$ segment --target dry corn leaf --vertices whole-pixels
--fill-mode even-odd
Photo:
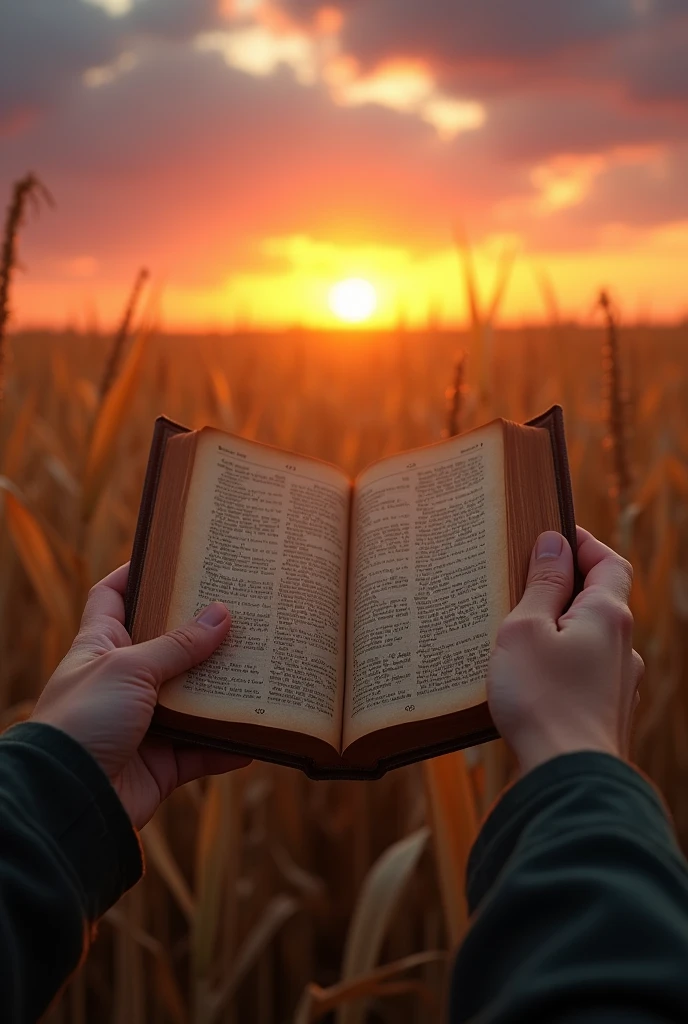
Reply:
[[[81,401],[85,409],[89,415],[95,413],[98,403],[98,392],[96,387],[93,382],[84,378],[80,378],[75,384],[74,389]]]
[[[196,907],[191,934],[193,978],[202,1000],[206,999],[216,946],[220,919],[223,909],[223,897],[228,889],[233,896],[236,892],[239,870],[240,845],[236,840],[241,834],[242,788],[238,772],[208,778],[199,821],[196,854]]]
[[[161,947],[161,953],[155,959],[155,980],[157,993],[161,1002],[174,1024],[188,1024],[189,1019],[186,1004],[167,957]]]
[[[513,266],[516,256],[516,250],[513,246],[507,245],[502,250],[499,257],[497,271],[491,300],[484,318],[485,326],[493,327],[498,315],[511,277]]]
[[[71,375],[67,363],[65,350],[52,345],[51,352],[52,371],[51,375],[55,392],[64,397],[69,397],[71,394]]]
[[[31,391],[25,398],[18,414],[13,423],[11,431],[5,445],[3,460],[3,474],[14,481],[18,478],[27,453],[27,443],[29,431],[34,418],[37,402],[37,391]]]
[[[216,366],[210,366],[209,371],[209,378],[211,402],[215,417],[224,429],[232,432],[235,428],[235,415],[231,392],[225,372]]]
[[[36,518],[26,506],[20,493],[6,478],[0,478],[0,488],[4,493],[7,526],[17,553],[45,613],[59,632],[63,642],[70,643],[73,631],[73,621],[70,589],[41,526]]]
[[[64,462],[52,455],[47,455],[45,462],[45,466],[47,471],[52,478],[70,497],[75,498],[79,496],[80,490],[79,485],[76,479]]]
[[[658,650],[666,652],[671,642],[672,626],[672,616],[668,614],[667,601],[671,594],[674,567],[676,563],[676,547],[677,539],[675,531],[671,530],[663,533],[659,548],[654,557],[649,576],[648,599],[652,609],[662,612],[655,617],[654,630],[654,639],[658,644]]]
[[[365,975],[325,988],[313,983],[309,984],[303,994],[296,1011],[293,1024],[314,1024],[324,1016],[341,1006],[353,1000],[373,996],[380,993],[380,987],[386,982],[420,966],[447,960],[448,955],[446,951],[431,950],[409,956],[377,968]]]
[[[433,845],[447,930],[453,948],[458,945],[466,929],[468,914],[463,888],[468,855],[477,833],[478,817],[471,781],[463,753],[459,751],[444,756],[430,759],[423,763],[433,837]]]
[[[679,459],[675,456],[669,455],[666,459],[668,475],[675,490],[683,502],[688,501],[688,467]]]
[[[146,855],[154,865],[156,869],[168,886],[182,912],[190,923],[193,919],[195,911],[195,902],[190,889],[170,849],[166,839],[154,818],[141,830],[141,837]]]
[[[114,953],[116,969],[118,974],[118,983],[114,986],[112,1004],[112,1024],[146,1024],[146,976],[143,952],[131,931],[141,931],[144,908],[144,893],[142,887],[135,887],[122,898],[118,909],[131,926],[131,930],[116,930],[114,938]]]
[[[31,424],[31,431],[38,443],[50,454],[66,465],[68,460],[66,449],[54,429],[40,416],[35,416]]]
[[[674,607],[678,616],[684,621],[688,621],[688,574],[681,569],[675,568],[672,575],[672,594]]]
[[[666,457],[660,457],[637,491],[633,499],[633,504],[636,516],[640,512],[644,511],[647,506],[655,499],[666,477],[667,471]]]
[[[123,931],[154,956],[156,987],[161,1002],[165,1007],[174,1024],[188,1024],[188,1014],[184,1000],[162,943],[130,920],[124,912],[117,907],[113,907],[105,915],[105,919],[116,928]]]
[[[256,400],[256,401],[241,427],[239,432],[242,437],[251,440],[257,439],[259,431],[261,427],[267,403],[267,399],[263,396]]]
[[[365,879],[358,897],[347,936],[343,958],[342,981],[347,981],[368,973],[377,963],[385,936],[399,901],[427,843],[430,829],[422,828],[389,847],[373,865]],[[337,1024],[363,1024],[366,1012],[365,1002],[357,1002],[340,1008],[337,1015]]]
[[[119,374],[107,393],[99,409],[90,442],[85,469],[82,502],[84,519],[90,521],[111,468],[112,455],[119,437],[122,425],[126,418],[130,401],[139,383],[141,364],[148,341],[148,334],[142,330],[137,335],[122,364]]]
[[[66,582],[68,586],[75,580],[80,579],[83,572],[83,560],[46,519],[40,519],[31,512],[29,512],[35,521],[50,550],[54,555],[66,578]],[[29,511],[26,500],[20,489],[8,478],[0,476],[0,489],[7,494],[12,494],[21,505]],[[73,614],[70,610],[70,620]]]
[[[244,977],[257,962],[262,952],[270,943],[281,928],[298,910],[300,905],[297,899],[285,894],[280,894],[272,899],[267,905],[259,920],[249,932],[229,968],[228,975],[219,991],[210,995],[207,1024],[213,1024],[229,1001]]]
[[[322,879],[303,868],[295,862],[283,845],[277,843],[271,849],[271,854],[279,871],[287,882],[301,894],[312,912],[324,912],[326,908],[326,888]]]
[[[454,232],[455,242],[458,254],[460,258],[466,297],[471,319],[471,327],[475,332],[479,331],[481,324],[480,301],[478,294],[476,277],[472,251],[463,227],[456,225]]]

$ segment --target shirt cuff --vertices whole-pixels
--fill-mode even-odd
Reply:
[[[489,813],[472,848],[468,861],[466,888],[469,910],[472,914],[496,880],[515,848],[524,830],[537,815],[551,806],[560,794],[569,791],[572,783],[577,782],[598,785],[609,781],[618,787],[628,787],[643,798],[649,817],[658,820],[660,829],[663,823],[666,839],[674,846],[676,841],[669,821],[669,812],[655,787],[640,771],[621,759],[601,752],[582,751],[559,756],[541,764],[516,782],[502,795]]]
[[[143,875],[143,858],[138,836],[115,790],[101,767],[82,745],[61,730],[42,723],[28,722],[11,727],[0,739],[4,753],[11,756],[29,783],[39,825],[56,842],[71,866],[81,888],[85,914],[92,923],[101,916]]]

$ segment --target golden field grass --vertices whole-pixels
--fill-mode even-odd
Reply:
[[[192,427],[209,424],[337,463],[353,474],[375,458],[438,439],[447,422],[447,395],[459,351],[467,354],[458,411],[462,429],[494,414],[524,420],[558,400],[564,406],[578,521],[630,557],[636,568],[633,600],[638,646],[647,664],[634,746],[640,764],[658,781],[671,805],[684,848],[688,847],[688,412],[688,327],[621,328],[619,361],[627,396],[620,421],[608,421],[603,365],[604,324],[494,332],[478,323],[472,333],[345,333],[174,337],[142,331],[127,341],[105,398],[99,393],[113,340],[78,334],[23,333],[10,336],[0,446],[4,517],[1,534],[0,703],[4,725],[24,716],[75,630],[87,586],[128,558],[154,417],[161,412]],[[499,743],[465,755],[460,753],[393,772],[377,783],[313,783],[295,771],[257,763],[237,774],[187,786],[172,797],[142,834],[149,866],[145,880],[105,918],[84,970],[51,1013],[50,1024],[164,1024],[311,1022],[330,1019],[339,1024],[408,1024],[441,1018],[451,954],[466,928],[462,870],[480,817],[507,777],[509,763]],[[614,445],[621,446],[633,478],[621,506],[613,495]]]

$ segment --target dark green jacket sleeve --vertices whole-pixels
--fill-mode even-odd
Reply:
[[[84,748],[59,730],[31,722],[14,727],[0,737],[0,1020],[5,1024],[34,1024],[78,964],[88,947],[94,923],[142,874],[142,859],[137,836],[108,778]]]
[[[651,1024],[688,1020],[688,871],[660,797],[645,778],[624,762],[605,754],[579,753],[559,757],[535,769],[506,792],[486,821],[471,853],[467,876],[467,895],[474,921],[456,960],[452,984],[450,1021],[480,1024],[511,1024],[537,1021],[573,1024]]]

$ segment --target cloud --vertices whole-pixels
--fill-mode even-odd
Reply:
[[[307,227],[311,235],[351,244],[377,237],[422,248],[446,240],[469,163],[440,144],[432,127],[381,107],[346,108],[333,105],[325,87],[302,87],[287,69],[270,77],[253,77],[227,67],[220,54],[161,44],[131,70],[96,89],[81,89],[66,105],[24,135],[6,139],[0,155],[0,188],[29,165],[42,175],[57,198],[58,210],[31,229],[46,255],[66,232],[76,253],[103,253],[102,267],[127,276],[133,259],[167,269],[175,282],[192,283],[246,265],[261,266],[260,241],[264,236],[295,234]],[[495,201],[505,183],[505,173],[486,170],[480,196],[472,192],[475,212]]]
[[[631,0],[579,0],[574,4],[551,0],[482,0],[479,4],[469,0],[345,0],[335,5],[344,13],[343,47],[368,66],[401,57],[426,59],[433,67],[457,68],[468,63],[490,62],[498,72],[500,63],[512,68],[515,64],[552,59],[574,50],[615,38],[638,23],[640,17],[644,22],[663,16],[667,4],[657,2],[642,16]],[[279,0],[280,8],[301,24],[312,24],[317,14],[327,4],[306,0]]]
[[[276,20],[277,2],[229,18],[215,0],[140,0],[107,13],[105,0],[4,0],[0,60],[0,195],[29,167],[41,174],[58,200],[57,212],[43,215],[26,236],[32,279],[75,278],[97,285],[101,279],[125,288],[138,264],[150,264],[172,289],[221,288],[232,276],[286,273],[283,253],[263,240],[308,237],[317,254],[325,244],[356,254],[373,244],[406,254],[409,266],[448,246],[452,224],[462,219],[478,242],[518,233],[527,252],[583,251],[620,231],[644,232],[687,221],[685,132],[688,90],[681,47],[688,46],[688,21],[680,3],[644,0],[583,0],[577,5],[537,0],[468,3],[463,0],[343,0],[341,24],[318,3],[282,0]]]
[[[222,55],[228,66],[258,77],[270,76],[280,67],[290,67],[299,82],[307,85],[317,81],[317,52],[313,43],[306,34],[300,33],[274,35],[261,25],[252,25],[231,30],[217,30],[200,33],[195,37],[195,46],[202,51],[214,51]]]
[[[3,0],[2,27],[0,34],[0,134],[27,123],[46,109],[54,109],[80,81],[81,75],[90,67],[108,63],[117,57],[121,43],[113,21],[104,11],[76,0]]]
[[[139,0],[132,8],[125,21],[127,31],[136,35],[150,35],[158,39],[190,40],[201,31],[209,30],[222,24],[223,20],[219,11],[218,0],[161,0]]]
[[[422,62],[444,90],[466,99],[486,100],[496,96],[512,96],[520,90],[564,89],[581,95],[594,88],[609,100],[613,93],[649,103],[673,99],[685,102],[688,91],[688,61],[684,60],[688,38],[688,14],[684,0],[577,0],[576,4],[555,0],[438,0],[338,0],[344,18],[340,38],[343,53],[355,60],[363,76],[398,60]],[[273,0],[280,10],[297,24],[312,28],[326,4],[318,0]]]
[[[609,55],[606,67],[596,69],[600,77],[611,74],[620,85],[625,95],[633,102],[640,105],[672,109],[688,114],[688,13],[684,5],[682,15],[661,26],[653,34],[638,34],[630,38],[621,40]]]
[[[108,0],[2,0],[0,43],[0,135],[25,127],[36,117],[54,110],[80,87],[84,74],[93,69],[107,68],[117,64],[124,54],[149,40],[187,40],[202,30],[207,30],[221,22],[216,0],[139,0],[132,5]]]

